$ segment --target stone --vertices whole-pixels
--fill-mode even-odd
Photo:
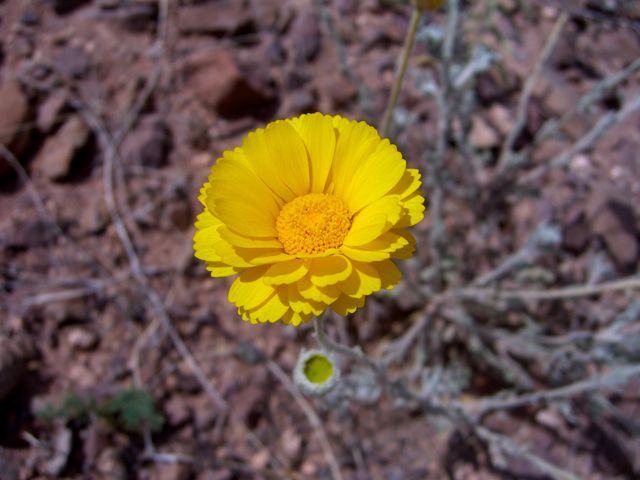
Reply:
[[[596,184],[592,190],[586,206],[586,215],[589,226],[592,233],[601,237],[610,254],[620,267],[629,268],[634,265],[640,252],[640,247],[638,240],[634,210],[627,200],[611,187],[605,184]]]
[[[233,403],[235,412],[250,428],[254,428],[266,409],[266,403],[267,393],[265,388],[255,385],[249,385],[236,395],[234,395]]]
[[[58,233],[57,229],[50,223],[40,219],[31,220],[19,227],[11,237],[7,241],[5,246],[12,249],[21,250],[46,246],[55,241]]]
[[[96,471],[101,474],[103,478],[106,478],[114,480],[126,480],[128,477],[126,467],[118,451],[112,447],[106,447],[99,455],[96,461]]]
[[[125,137],[121,149],[123,161],[129,164],[152,168],[159,168],[164,167],[167,163],[169,154],[173,145],[171,132],[166,124],[162,119],[153,116],[143,119],[137,127]]]
[[[295,59],[297,64],[302,64],[315,60],[321,49],[321,33],[318,18],[313,9],[307,9],[299,14],[294,21],[292,27],[290,35],[295,52]]]
[[[54,135],[47,138],[34,161],[34,170],[40,173],[50,180],[55,181],[61,181],[66,179],[72,172],[72,165],[77,153],[86,145],[91,135],[90,129],[79,114],[75,114],[70,117],[66,121]]]
[[[489,125],[480,115],[472,115],[472,128],[470,134],[470,139],[474,146],[483,149],[494,148],[500,144],[500,138],[494,128]]]
[[[336,109],[341,109],[346,107],[354,101],[356,100],[358,92],[352,81],[341,75],[332,75],[324,81],[322,86],[324,94],[329,97],[333,108]]]
[[[80,230],[85,234],[89,234],[93,235],[102,233],[106,229],[108,221],[106,209],[105,209],[102,197],[93,197],[88,200],[87,205],[83,208],[78,220]]]
[[[181,427],[191,420],[192,416],[192,412],[182,397],[172,396],[164,405],[163,409],[165,418],[168,424],[173,428]]]
[[[67,107],[68,95],[66,91],[62,90],[57,90],[50,95],[49,95],[39,108],[37,114],[36,125],[41,133],[48,134],[61,122],[63,110]]]
[[[283,452],[287,458],[294,462],[299,462],[302,451],[303,440],[301,435],[296,432],[295,428],[287,428],[282,434],[280,440]]]
[[[314,90],[304,89],[291,93],[289,97],[292,112],[296,115],[307,113],[311,113],[317,110],[317,94]]]
[[[61,428],[53,439],[53,456],[46,463],[46,472],[53,477],[59,476],[66,467],[72,448],[73,434],[71,430],[67,428]]]
[[[75,350],[88,351],[95,349],[99,343],[99,338],[97,334],[91,330],[83,327],[71,327],[67,334],[67,340],[70,346]]]
[[[508,108],[502,105],[498,104],[494,104],[488,111],[488,119],[492,125],[496,127],[499,133],[503,135],[507,135],[513,129],[514,123],[513,118]]]
[[[79,78],[85,75],[89,69],[90,65],[90,59],[86,52],[83,49],[69,46],[65,46],[59,55],[54,58],[53,65],[56,70],[66,76],[72,78]]]
[[[191,203],[185,199],[181,199],[170,203],[170,204],[165,207],[165,214],[171,225],[181,231],[185,231],[193,225],[193,219]]]
[[[28,143],[29,137],[29,130],[22,127],[28,121],[30,112],[28,99],[23,92],[20,84],[16,79],[9,78],[5,80],[0,88],[0,119],[0,143],[9,149],[18,160]],[[3,156],[0,156],[0,176],[11,170],[11,167],[6,161]]]
[[[276,35],[272,39],[265,50],[265,57],[270,64],[276,66],[282,65],[286,62],[287,58],[287,53],[282,43],[281,37]]]
[[[89,3],[91,0],[49,0],[49,2],[56,13],[61,14],[65,14],[70,12],[84,4]]]
[[[17,467],[5,459],[0,455],[0,479],[5,480],[20,480],[19,471]]]
[[[234,476],[232,471],[228,469],[215,470],[217,471],[209,470],[201,472],[196,476],[196,480],[231,480]]]
[[[195,94],[202,102],[215,110],[218,115],[225,119],[236,119],[248,116],[259,118],[270,115],[277,108],[278,100],[274,88],[269,85],[270,79],[266,72],[259,70],[241,69],[231,54],[225,50],[217,50],[193,59],[187,65],[184,71],[187,87],[193,90]]]
[[[253,24],[253,20],[243,6],[243,2],[223,0],[221,1],[192,5],[186,5],[179,8],[177,21],[178,31],[182,34],[202,34],[211,35],[219,37],[237,34],[247,31],[254,30]]]

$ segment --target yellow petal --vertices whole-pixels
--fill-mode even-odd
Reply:
[[[371,263],[372,266],[377,270],[381,280],[381,288],[386,289],[392,289],[394,285],[397,285],[402,277],[401,273],[394,263],[390,260],[386,260],[384,261]]]
[[[258,236],[277,237],[275,221],[280,211],[280,206],[273,195],[262,181],[246,167],[237,163],[222,159],[212,170],[209,180],[212,185],[207,191],[206,203],[208,208],[226,225],[241,234],[248,236]]]
[[[320,315],[327,307],[326,303],[309,299],[302,296],[299,291],[297,284],[290,284],[288,289],[289,299],[289,304],[294,311],[302,313],[306,315]]]
[[[319,287],[324,287],[328,285],[333,285],[340,281],[345,280],[350,274],[352,270],[352,266],[350,261],[342,255],[333,256],[313,259],[309,272],[309,276],[313,284]]]
[[[216,229],[221,225],[220,220],[215,217],[205,208],[204,212],[198,215],[196,225],[197,230],[193,238],[194,243],[195,257],[205,261],[220,262],[221,258],[214,248],[215,243],[219,242],[221,239]]]
[[[395,196],[385,196],[369,205],[353,217],[351,228],[344,240],[344,245],[351,246],[360,246],[372,241],[390,229],[400,218],[402,212],[402,208],[399,203],[399,197]]]
[[[364,296],[357,298],[355,298],[342,294],[338,299],[331,304],[331,308],[340,316],[345,317],[350,313],[352,313],[363,306],[365,302],[365,298]]]
[[[407,259],[412,257],[417,243],[415,238],[411,233],[404,229],[397,229],[395,228],[386,233],[397,235],[403,238],[406,243],[399,248],[394,249],[391,253],[391,258],[400,259]]]
[[[351,190],[351,182],[356,174],[370,158],[380,143],[380,138],[376,130],[363,122],[349,122],[345,119],[334,119],[334,126],[338,129],[338,134],[331,174],[334,195],[346,201],[345,193]]]
[[[253,267],[254,265],[246,260],[238,254],[237,250],[241,249],[230,244],[224,239],[220,238],[217,242],[213,244],[213,248],[219,257],[221,262],[225,263],[231,266],[246,268]]]
[[[364,262],[368,263],[378,261],[390,258],[390,253],[386,252],[375,251],[369,250],[365,250],[359,247],[351,247],[344,245],[340,248],[341,253],[353,260]]]
[[[360,297],[380,290],[381,286],[381,282],[379,273],[373,266],[368,263],[359,262],[351,261],[353,267],[350,276],[345,280],[335,285],[345,294],[354,297]]]
[[[210,272],[212,277],[221,277],[230,276],[234,275],[243,271],[245,269],[238,267],[233,267],[220,262],[214,262],[206,261],[207,266],[206,270]]]
[[[403,200],[418,189],[421,184],[420,180],[421,176],[417,169],[407,169],[398,183],[389,191],[388,195],[399,195]]]
[[[342,198],[349,207],[350,212],[355,213],[388,193],[400,181],[406,170],[406,162],[395,146],[389,143],[388,139],[384,139],[379,144],[376,150],[364,164],[351,177]]]
[[[425,217],[423,213],[425,209],[424,200],[420,192],[414,192],[406,199],[402,201],[403,216],[400,219],[393,227],[404,228],[417,224]]]
[[[275,290],[272,296],[255,308],[249,309],[245,307],[242,316],[254,323],[254,319],[261,323],[269,322],[274,323],[281,319],[289,311],[288,290],[286,286],[278,286]]]
[[[236,246],[231,244],[225,240],[223,238],[213,245],[215,252],[221,257],[222,261],[230,265],[240,267],[248,267],[285,261],[296,258],[283,252],[282,247],[276,248],[245,248]]]
[[[221,238],[225,240],[232,245],[244,248],[264,248],[279,249],[283,251],[281,242],[277,238],[271,237],[252,237],[239,234],[223,225],[218,228],[218,232]]]
[[[277,121],[268,125],[264,131],[260,129],[250,134],[244,139],[242,148],[252,167],[264,182],[280,197],[287,203],[297,197],[309,193],[310,183],[310,168],[309,161],[305,147],[300,136],[289,122]]]
[[[210,182],[206,182],[200,189],[200,193],[198,197],[198,199],[202,205],[206,207],[206,202],[205,204],[207,190],[210,188]]]
[[[319,113],[303,115],[299,118],[298,127],[294,124],[307,150],[309,156],[311,168],[311,187],[310,191],[314,193],[323,193],[324,191],[332,164],[336,145],[336,134],[333,127],[333,123],[330,116],[324,116]]]
[[[334,285],[330,285],[323,287],[318,287],[312,283],[308,275],[297,281],[296,284],[300,293],[304,298],[313,300],[317,302],[322,302],[326,304],[330,304],[340,296],[340,290]]]
[[[306,275],[309,269],[311,262],[310,260],[300,259],[293,259],[286,261],[273,264],[266,272],[264,278],[264,282],[269,285],[273,285],[290,284],[295,282]]]
[[[296,312],[289,310],[282,318],[283,323],[288,324],[292,324],[290,325],[297,326],[301,323],[307,323],[312,318],[312,314],[307,314]]]
[[[242,307],[247,310],[257,307],[273,295],[275,291],[275,287],[264,284],[262,280],[263,275],[269,267],[267,266],[260,266],[247,269],[238,276],[232,285],[229,291],[228,298],[229,302],[233,303],[238,307]]]

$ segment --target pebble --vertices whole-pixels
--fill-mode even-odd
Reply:
[[[219,116],[225,119],[237,119],[248,116],[257,117],[263,116],[277,106],[277,98],[275,90],[269,84],[269,73],[257,68],[252,71],[241,69],[231,54],[225,50],[216,50],[205,55],[201,55],[189,62],[184,71],[187,87],[193,90],[196,96],[206,105],[214,109]]]
[[[479,115],[472,115],[472,128],[470,134],[470,138],[473,145],[479,148],[492,148],[496,146],[500,143],[500,139],[496,131]]]
[[[89,69],[90,65],[90,58],[83,49],[69,46],[66,46],[58,56],[54,58],[53,62],[54,68],[64,75],[71,78],[79,78],[85,75]]]
[[[67,336],[67,340],[70,346],[76,350],[89,351],[95,349],[99,342],[99,337],[95,332],[83,327],[74,327],[69,329]]]
[[[72,164],[77,154],[87,143],[91,135],[91,131],[80,115],[75,114],[70,117],[66,121],[54,135],[47,138],[34,161],[34,169],[42,174],[51,181],[61,181],[66,179],[72,172]]]
[[[178,31],[182,34],[205,34],[217,36],[222,36],[235,33],[251,26],[253,20],[250,15],[250,11],[246,11],[241,2],[209,2],[201,4],[182,6],[178,11],[178,20],[177,18]]]
[[[295,52],[295,57],[297,64],[302,64],[315,60],[321,49],[321,34],[318,17],[311,8],[299,14],[295,19],[292,26],[291,37]]]
[[[36,123],[40,132],[46,134],[52,131],[61,121],[61,115],[67,104],[68,97],[66,91],[62,90],[57,90],[49,95],[46,99],[40,106],[38,110]]]
[[[20,84],[17,80],[10,78],[5,80],[0,88],[0,119],[0,143],[8,148],[18,159],[29,141],[29,130],[22,128],[23,124],[28,121],[29,115],[29,103],[27,98],[23,92]],[[0,176],[12,169],[10,166],[0,155]]]
[[[163,119],[154,116],[144,118],[137,127],[125,137],[121,149],[124,162],[129,164],[158,169],[163,167],[167,164],[169,154],[172,148],[172,137],[171,132]]]
[[[82,5],[89,2],[91,0],[50,0],[50,4],[51,4],[55,12],[59,14],[64,14],[68,13]]]

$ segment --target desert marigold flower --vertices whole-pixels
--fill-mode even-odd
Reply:
[[[419,191],[420,175],[416,169],[406,169],[406,162],[395,146],[380,138],[376,130],[365,123],[315,113],[270,123],[267,127],[248,134],[241,147],[223,153],[200,192],[199,199],[205,209],[198,217],[194,239],[195,256],[205,261],[212,276],[220,277],[240,274],[231,286],[228,297],[244,320],[254,323],[282,321],[287,324],[298,325],[325,311],[328,306],[343,317],[363,306],[366,296],[381,289],[391,289],[402,277],[391,259],[406,259],[412,256],[417,241],[405,229],[423,219],[424,199]]]

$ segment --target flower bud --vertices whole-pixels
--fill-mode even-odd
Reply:
[[[339,368],[337,364],[336,357],[331,353],[324,350],[318,350],[315,349],[306,351],[301,351],[296,365],[293,372],[293,378],[294,382],[305,394],[314,395],[320,395],[327,392],[336,385],[340,375]]]

